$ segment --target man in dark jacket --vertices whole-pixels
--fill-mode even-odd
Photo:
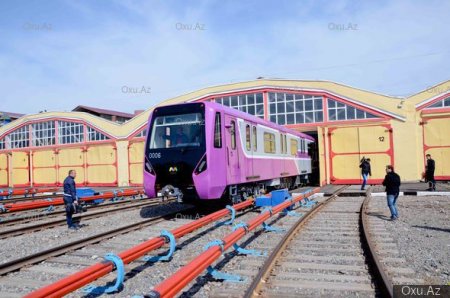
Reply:
[[[427,162],[425,176],[426,180],[429,184],[429,186],[428,190],[430,191],[434,191],[436,190],[435,185],[436,182],[435,181],[434,175],[435,169],[435,161],[432,159],[430,154],[427,154],[426,157]]]
[[[74,180],[76,176],[76,170],[70,170],[65,180],[63,185],[64,191],[64,201],[66,213],[66,218],[67,224],[69,229],[78,230],[79,226],[73,223],[72,218],[73,214],[77,212],[76,211],[79,201],[76,195],[76,186]]]
[[[368,178],[369,174],[371,177],[371,171],[370,158],[366,159],[363,157],[359,167],[361,168],[361,172],[363,179],[363,183],[361,187],[361,190],[365,190],[365,188]]]
[[[386,187],[387,203],[391,213],[391,220],[397,220],[399,215],[398,214],[396,203],[400,190],[399,188],[401,184],[401,180],[399,175],[395,173],[393,167],[389,164],[386,168],[386,175],[382,184]]]

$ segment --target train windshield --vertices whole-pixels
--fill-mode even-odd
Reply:
[[[202,113],[187,113],[185,114],[158,116],[154,119],[151,134],[149,149],[173,148],[182,147],[203,147],[205,140],[204,134],[205,126],[204,118]]]

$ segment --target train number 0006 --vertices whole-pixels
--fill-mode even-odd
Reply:
[[[159,152],[155,153],[149,153],[149,156],[148,157],[152,159],[157,159],[161,158],[161,153]]]

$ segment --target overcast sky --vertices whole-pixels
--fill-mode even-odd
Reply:
[[[0,110],[25,113],[35,113],[41,110],[69,111],[79,104],[131,112],[137,109],[146,109],[163,100],[207,86],[255,79],[259,77],[316,80],[329,80],[388,95],[407,96],[446,80],[450,79],[450,1],[226,1],[60,1],[1,0],[0,8]]]

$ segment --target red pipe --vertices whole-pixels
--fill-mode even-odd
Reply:
[[[54,192],[58,191],[58,188],[52,187],[54,188],[33,188],[17,189],[13,189],[11,193],[10,194],[9,189],[5,191],[0,192],[0,196],[20,195],[27,195],[48,192]]]
[[[24,297],[61,297],[78,289],[113,271],[113,264],[107,261],[92,265],[83,270],[66,277],[52,284],[32,292]],[[148,253],[161,247],[165,244],[165,237],[155,237],[118,254],[125,264],[127,264]],[[197,229],[215,221],[229,214],[229,209],[223,209],[213,213],[182,226],[171,231],[175,238],[177,239]],[[232,206],[236,210],[240,210],[252,205],[254,200],[251,199]]]
[[[8,212],[21,211],[40,208],[47,207],[54,205],[63,205],[64,203],[63,198],[59,197],[60,198],[54,198],[50,200],[39,200],[13,203],[5,204],[4,207]],[[116,193],[111,191],[99,195],[91,196],[80,198],[81,202],[87,202],[99,199],[107,199],[117,197],[129,196],[143,194],[143,190],[127,189]]]
[[[173,297],[205,270],[209,266],[221,256],[222,252],[220,246],[212,246],[186,265],[180,269],[174,274],[156,286],[155,286],[151,293],[159,297]],[[273,215],[292,205],[291,200],[286,200],[286,201],[272,208],[272,214],[269,212],[264,212],[248,222],[248,232],[256,228]],[[237,229],[223,239],[223,249],[224,251],[231,247],[235,243],[244,236],[247,232],[245,228],[242,227]],[[318,192],[319,188],[316,188],[306,194],[300,195],[294,198],[293,202],[300,201],[306,197]]]

